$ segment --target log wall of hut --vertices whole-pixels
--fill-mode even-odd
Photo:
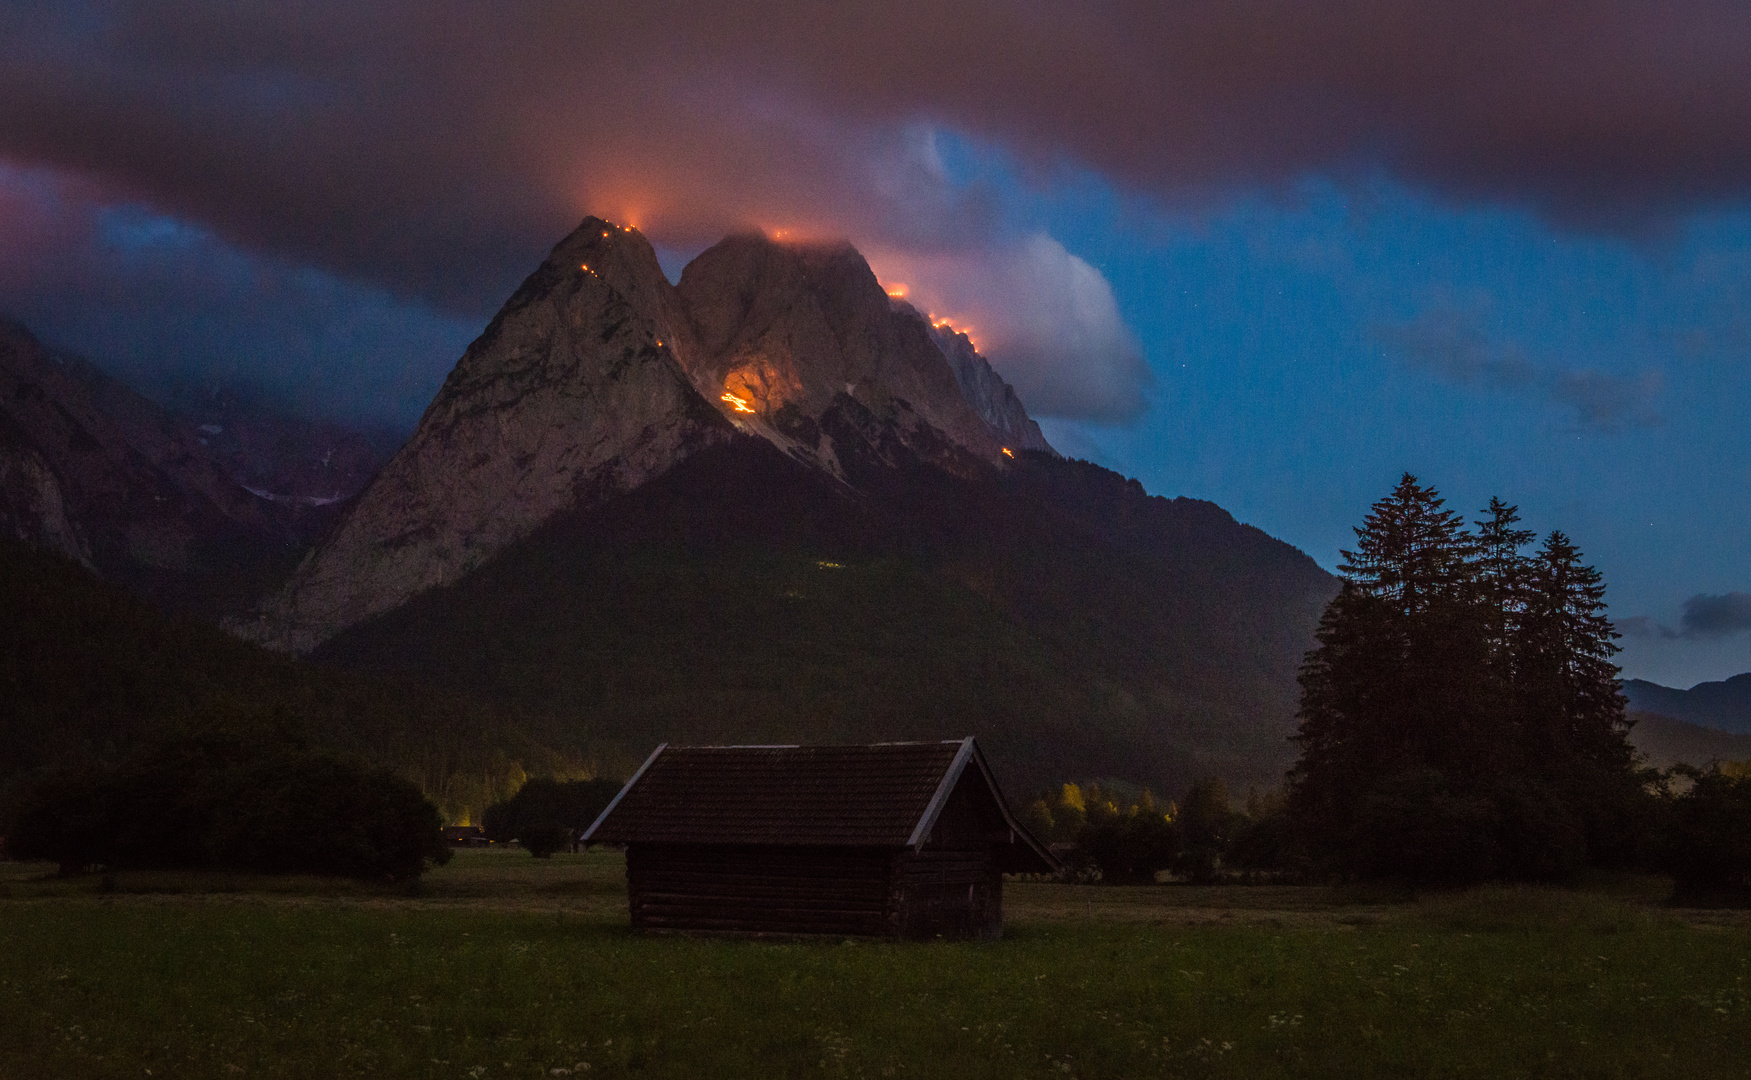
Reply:
[[[987,850],[928,850],[916,852],[908,850],[894,856],[893,923],[896,935],[906,939],[996,940],[1002,933],[1002,875],[996,869]]]
[[[633,844],[627,850],[627,876],[632,924],[637,929],[717,932],[965,939],[995,939],[1002,931],[1001,876],[986,851],[915,851],[903,849]]]
[[[891,892],[893,852],[877,848],[826,848],[746,845],[681,845],[631,844],[627,852],[627,876],[632,923],[638,929],[880,936],[893,935]]]

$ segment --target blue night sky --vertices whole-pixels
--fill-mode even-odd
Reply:
[[[1500,494],[1535,528],[1565,530],[1606,575],[1628,675],[1684,687],[1751,668],[1751,131],[1751,11],[1725,3],[1430,3],[1392,20],[1361,1],[1093,5],[1073,17],[1019,2],[863,9],[775,5],[758,15],[703,5],[299,5],[295,12],[217,4],[0,4],[0,311],[151,390],[178,378],[221,379],[331,417],[407,430],[495,306],[585,212],[639,225],[674,275],[691,255],[735,228],[853,239],[885,282],[971,331],[1062,451],[1138,477],[1152,493],[1207,498],[1334,568],[1366,509],[1408,469],[1469,513]]]

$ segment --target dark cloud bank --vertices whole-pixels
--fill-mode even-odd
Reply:
[[[1509,199],[1581,226],[1638,229],[1661,216],[1745,193],[1751,180],[1751,7],[1740,0],[1395,3],[1388,0],[1194,0],[1190,2],[801,4],[388,2],[255,5],[215,3],[4,3],[0,17],[0,162],[77,179],[92,203],[139,202],[235,245],[476,320],[490,311],[553,240],[588,211],[634,222],[666,246],[689,250],[747,225],[846,236],[904,266],[941,255],[984,262],[986,280],[1001,281],[1029,256],[1029,238],[1005,235],[986,196],[950,185],[921,130],[948,127],[1003,147],[1039,176],[1065,166],[1095,169],[1131,193],[1174,199],[1306,175],[1380,169],[1464,199]],[[1147,382],[1122,325],[1085,326],[1069,338],[1044,337],[1000,297],[971,297],[1001,359],[1006,334],[1019,371],[1038,371],[1038,412],[1111,419],[1135,413]],[[1475,377],[1528,384],[1601,420],[1633,418],[1633,388],[1486,359]],[[0,220],[1,260],[15,268],[46,256],[13,221]],[[1107,392],[1055,392],[1080,363]],[[1067,282],[1087,268],[1063,261]]]
[[[1663,383],[1658,371],[1626,375],[1535,361],[1516,345],[1494,341],[1486,334],[1475,315],[1449,308],[1437,308],[1410,322],[1376,327],[1374,336],[1399,360],[1452,381],[1541,398],[1572,409],[1580,427],[1601,431],[1650,426],[1661,422],[1653,404]]]
[[[1684,601],[1680,626],[1675,629],[1661,624],[1646,616],[1639,616],[1624,620],[1619,624],[1624,633],[1633,636],[1655,636],[1669,639],[1692,640],[1719,640],[1751,629],[1751,593],[1733,591],[1723,594],[1697,594]]]

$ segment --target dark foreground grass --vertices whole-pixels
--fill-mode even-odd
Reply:
[[[1035,912],[1062,896],[1060,918],[1030,918],[993,945],[765,942],[633,937],[619,907],[589,900],[609,887],[613,860],[529,864],[472,859],[434,878],[426,895],[201,896],[115,893],[46,896],[23,884],[0,902],[0,1077],[529,1077],[550,1076],[757,1077],[830,1076],[992,1077],[1331,1076],[1743,1077],[1751,1074],[1751,932],[1692,927],[1653,910],[1594,895],[1502,890],[1366,912],[1366,918],[1296,918],[1293,910],[1242,925],[1129,916],[1103,920],[1082,892],[1023,890]],[[503,908],[480,902],[496,893],[521,897]]]

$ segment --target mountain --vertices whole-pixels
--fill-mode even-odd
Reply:
[[[1679,762],[1702,768],[1716,761],[1751,761],[1751,734],[1730,732],[1686,722],[1650,712],[1631,710],[1629,716],[1633,723],[1630,733],[1630,742],[1655,768],[1666,768]]]
[[[1720,681],[1700,683],[1687,690],[1671,688],[1642,680],[1625,680],[1624,689],[1631,708],[1661,715],[1703,727],[1742,734],[1751,734],[1751,672]]]
[[[424,591],[456,581],[557,513],[582,507],[659,475],[692,451],[733,436],[736,427],[697,393],[675,358],[689,332],[678,299],[644,238],[592,218],[562,242],[516,292],[459,361],[408,441],[360,497],[332,536],[301,564],[286,589],[239,632],[279,647],[304,651],[363,619],[389,611]]]
[[[289,569],[290,560],[334,516],[304,505],[279,504],[249,492],[213,453],[200,429],[76,357],[48,349],[17,323],[0,322],[0,535],[41,544],[168,604],[209,614],[245,606],[268,579]]]
[[[331,638],[312,657],[322,665],[413,676],[560,723],[597,756],[670,742],[833,742],[979,735],[1016,794],[1070,777],[1122,777],[1176,792],[1198,777],[1218,774],[1241,786],[1275,784],[1291,760],[1296,669],[1334,581],[1304,555],[1202,501],[1158,498],[1104,469],[1031,451],[1001,476],[973,481],[919,466],[875,493],[849,497],[842,485],[760,439],[744,437],[699,452],[659,478],[584,512],[561,514],[468,576]]]
[[[582,754],[635,757],[657,741],[838,741],[978,734],[1017,785],[1044,784],[1070,776],[1123,776],[1169,789],[1211,773],[1242,783],[1274,784],[1291,759],[1296,670],[1335,581],[1305,555],[1200,500],[1152,498],[1134,480],[1056,455],[1013,392],[968,341],[888,296],[855,248],[733,235],[699,255],[671,286],[641,234],[592,218],[559,243],[467,350],[408,442],[241,633],[332,667],[408,679],[498,705]]]
[[[213,395],[159,407],[34,344],[9,356],[6,498],[7,527],[153,596],[127,538],[155,523],[182,542],[183,565],[162,575],[187,584],[211,551],[242,565],[226,601],[267,579],[260,551],[306,555],[247,617],[227,623],[245,637],[313,660],[273,659],[253,645],[211,646],[189,625],[166,631],[114,598],[93,600],[69,569],[32,571],[96,609],[63,617],[37,592],[35,661],[68,687],[66,724],[93,746],[142,717],[245,702],[307,719],[328,740],[382,750],[460,815],[481,792],[524,771],[621,771],[659,741],[835,741],[979,735],[1018,792],[1071,777],[1124,778],[1172,791],[1209,774],[1238,785],[1275,783],[1291,759],[1296,670],[1336,581],[1305,555],[1201,500],[1152,497],[1135,481],[1055,453],[1014,393],[967,339],[887,295],[853,247],[732,236],[698,256],[672,285],[638,232],[592,218],[555,247],[466,351],[408,440],[357,494],[373,445]],[[92,646],[72,648],[79,619],[93,619]]]
[[[214,619],[246,610],[292,570],[304,551],[335,524],[346,501],[358,493],[390,457],[398,440],[387,434],[366,435],[339,424],[289,415],[219,385],[175,385],[163,404],[131,389],[85,359],[44,346],[25,327],[0,319],[0,536],[38,543],[168,606]]]
[[[378,473],[405,439],[387,430],[361,430],[331,421],[294,415],[230,387],[218,384],[181,382],[171,384],[164,406],[179,420],[193,428],[198,439],[228,476],[258,498],[305,509],[329,507],[356,496]],[[315,512],[301,516],[312,541],[331,525],[336,514]]]
[[[466,351],[407,443],[349,511],[337,532],[300,567],[284,591],[239,632],[276,646],[305,652],[347,627],[395,608],[428,589],[454,583],[559,513],[582,510],[635,488],[703,449],[752,434],[842,484],[915,461],[964,477],[991,475],[1024,445],[1049,452],[1040,431],[980,357],[960,364],[1000,427],[989,424],[965,394],[927,319],[888,297],[860,255],[848,245],[782,245],[758,236],[730,237],[695,258],[675,286],[665,278],[649,243],[638,233],[592,217],[559,243]]]

